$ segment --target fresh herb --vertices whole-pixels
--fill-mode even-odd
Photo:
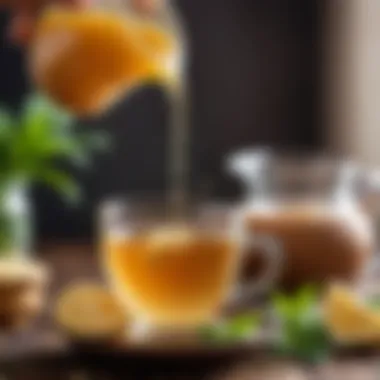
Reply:
[[[367,301],[368,306],[372,309],[375,310],[379,310],[380,308],[380,298],[379,296],[376,296],[369,298]]]
[[[247,313],[236,316],[224,321],[217,323],[204,326],[200,329],[200,335],[202,340],[209,343],[217,344],[234,343],[247,340],[254,336],[255,333],[259,330],[261,323],[260,315],[256,312],[250,312],[252,313]]]
[[[7,185],[15,182],[24,184],[39,183],[46,185],[59,193],[69,200],[78,200],[79,189],[73,177],[68,171],[63,169],[62,163],[83,167],[88,165],[91,160],[91,154],[96,151],[104,150],[108,145],[107,136],[93,132],[77,131],[70,116],[62,112],[41,96],[33,95],[27,99],[24,107],[16,114],[5,108],[0,108],[0,195],[3,188],[5,192]]]
[[[305,287],[293,295],[277,294],[273,297],[273,304],[276,315],[280,325],[280,335],[278,343],[278,350],[281,354],[294,357],[309,362],[317,362],[322,361],[329,356],[331,348],[330,340],[318,310],[318,292],[312,287]]]
[[[278,293],[272,298],[271,303],[275,313],[276,318],[279,324],[279,334],[276,340],[276,353],[281,355],[293,357],[306,362],[311,363],[321,362],[329,357],[332,348],[331,341],[320,314],[318,293],[316,289],[312,287],[305,287],[293,294],[288,294]],[[205,342],[217,344],[226,344],[249,340],[262,326],[262,320],[258,312],[239,315],[226,321],[217,324],[205,326],[200,331],[201,337]]]

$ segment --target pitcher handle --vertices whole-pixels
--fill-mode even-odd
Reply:
[[[267,261],[266,270],[262,273],[258,279],[253,279],[239,286],[235,295],[235,301],[250,299],[271,289],[276,283],[281,273],[283,265],[284,259],[283,251],[281,245],[274,237],[267,235],[256,234],[252,236],[247,235],[242,246],[243,254],[246,255],[252,255],[252,249],[259,248],[259,254]]]

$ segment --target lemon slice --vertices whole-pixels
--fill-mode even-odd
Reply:
[[[185,249],[195,241],[195,236],[193,232],[189,229],[185,227],[175,226],[164,226],[150,232],[147,239],[149,246],[149,250],[154,257],[158,257],[162,256],[183,254]]]
[[[55,318],[59,325],[69,333],[79,338],[99,339],[116,337],[125,330],[127,320],[125,314],[111,293],[100,285],[92,283],[81,283],[72,285],[64,291],[58,298],[55,309]]]
[[[343,286],[339,285],[333,285],[328,292],[324,304],[324,315],[326,325],[333,337],[338,341],[344,343],[367,343],[380,342],[380,315],[371,309],[363,302],[359,298],[356,294]]]

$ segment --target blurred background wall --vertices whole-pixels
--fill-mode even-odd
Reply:
[[[329,6],[328,22],[325,31],[325,40],[327,49],[326,60],[327,75],[325,79],[325,101],[328,118],[327,131],[332,149],[367,164],[375,166],[380,164],[380,151],[379,147],[380,133],[380,2],[376,0],[333,0]]]
[[[194,192],[208,191],[210,196],[235,197],[240,192],[235,183],[226,179],[222,169],[225,154],[241,146],[263,144],[286,148],[319,150],[327,148],[323,94],[326,88],[322,78],[324,74],[326,28],[329,24],[326,11],[328,0],[176,0],[189,33],[191,52],[189,71],[192,102],[191,123],[191,157],[192,185]],[[165,187],[165,169],[167,133],[168,105],[160,89],[147,89],[133,95],[102,120],[95,122],[81,122],[86,127],[107,129],[114,138],[113,151],[108,155],[97,158],[93,172],[78,175],[85,189],[85,201],[79,209],[68,209],[46,190],[36,189],[38,231],[42,239],[57,237],[86,238],[93,232],[93,214],[97,201],[112,193],[134,193],[142,191],[163,191]],[[3,13],[1,18],[0,75],[0,102],[17,107],[30,88],[24,71],[24,52],[10,45],[6,38],[5,26],[8,16]]]

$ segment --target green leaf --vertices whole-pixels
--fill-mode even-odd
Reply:
[[[284,317],[290,318],[294,317],[294,318],[298,317],[303,313],[305,313],[315,306],[318,298],[318,294],[317,289],[311,286],[305,286],[295,293],[291,295],[289,295],[278,293],[275,294],[272,299],[272,303],[276,312]]]
[[[309,320],[305,319],[302,319],[298,321],[287,321],[282,326],[282,334],[278,346],[280,350],[284,355],[297,357],[298,359],[314,363],[328,357],[331,351],[331,345],[329,337],[324,326],[318,318],[311,317]]]
[[[74,180],[67,174],[61,171],[56,170],[46,170],[42,172],[40,176],[39,181],[62,195],[66,200],[72,204],[76,204],[80,201],[81,195],[79,188],[76,184]]]
[[[331,349],[330,338],[321,318],[318,308],[318,293],[316,288],[308,286],[291,295],[277,294],[272,299],[273,306],[280,324],[281,330],[278,343],[278,349],[280,353],[290,356],[294,356],[302,360],[310,362],[320,361],[329,356]]]
[[[376,296],[369,298],[367,301],[368,306],[375,310],[379,310],[380,308],[380,298],[379,296]]]
[[[65,128],[71,124],[73,119],[71,115],[61,110],[47,99],[46,97],[38,94],[32,94],[27,100],[24,107],[22,117],[22,123],[29,129],[37,132],[47,128],[54,129],[61,128]]]
[[[1,107],[0,110],[0,141],[5,137],[9,136],[9,134],[14,126],[14,121],[12,115],[6,109]]]
[[[30,182],[42,182],[68,199],[72,201],[78,200],[79,192],[74,180],[69,175],[58,170],[57,163],[65,163],[74,165],[81,168],[87,168],[91,162],[91,155],[96,152],[104,150],[109,147],[109,140],[105,133],[98,133],[91,130],[85,133],[77,131],[72,122],[72,117],[55,106],[45,97],[38,95],[31,95],[26,101],[19,114],[16,118],[5,108],[0,108],[0,180],[5,181],[15,178],[21,178]]]
[[[225,321],[214,324],[206,325],[201,328],[199,332],[201,339],[210,343],[230,343],[243,341],[252,337],[259,328],[261,323],[261,319],[259,314],[255,312],[242,314]]]
[[[245,314],[239,315],[230,320],[227,324],[228,329],[230,334],[237,337],[244,338],[251,335],[252,333],[256,331],[260,323],[260,316],[256,313],[249,313]]]
[[[12,134],[16,126],[13,117],[10,112],[9,112],[4,108],[0,108],[0,175],[3,176],[8,172],[9,172],[9,168],[11,164],[10,153],[10,143],[12,139]]]
[[[293,314],[293,307],[291,302],[289,302],[289,298],[283,294],[279,293],[275,293],[272,298],[272,303],[275,311],[278,315],[282,315],[283,317],[290,316]]]

